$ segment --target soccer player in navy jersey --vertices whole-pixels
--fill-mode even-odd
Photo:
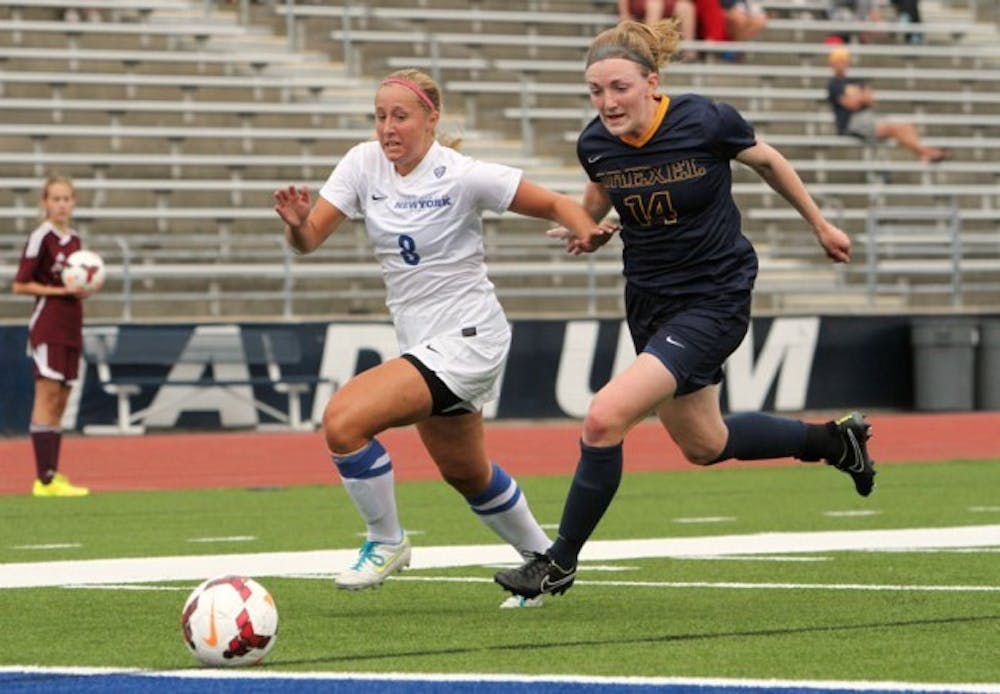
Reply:
[[[622,444],[628,430],[654,412],[690,463],[709,466],[730,459],[750,460],[786,457],[825,462],[851,475],[858,494],[868,496],[874,485],[874,467],[866,449],[871,426],[857,411],[835,421],[817,424],[761,413],[721,414],[719,396],[723,362],[740,344],[749,326],[752,290],[758,267],[755,251],[742,231],[740,214],[732,197],[730,159],[752,168],[802,215],[830,260],[848,263],[851,245],[847,234],[826,220],[789,162],[776,150],[756,138],[752,128],[733,107],[691,93],[670,97],[658,93],[659,71],[678,46],[678,34],[672,21],[666,20],[651,26],[627,20],[595,37],[587,56],[586,80],[597,115],[578,137],[578,157],[589,177],[582,203],[595,220],[604,218],[613,207],[621,220],[627,320],[638,358],[596,393],[584,419],[580,457],[554,544],[519,567],[496,573],[495,580],[512,593],[528,598],[544,593],[562,593],[572,585],[579,553],[613,499],[623,471]],[[588,252],[564,230],[554,229],[552,235],[565,237],[571,253]]]
[[[35,497],[73,497],[88,495],[89,489],[72,484],[65,475],[58,472],[61,437],[61,424],[72,382],[77,378],[82,343],[83,299],[88,294],[69,290],[62,283],[61,272],[66,259],[81,246],[81,239],[69,225],[76,198],[72,182],[65,177],[52,176],[45,182],[40,199],[46,217],[30,235],[23,251],[12,289],[13,293],[37,297],[29,323],[29,349],[35,377],[35,388],[30,427],[30,435],[35,455],[37,478],[32,486]]]

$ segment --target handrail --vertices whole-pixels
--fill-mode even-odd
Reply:
[[[930,286],[929,290],[940,292],[946,286],[952,308],[959,308],[963,302],[963,290],[962,271],[963,260],[962,223],[957,203],[953,200],[949,207],[921,207],[917,208],[873,206],[869,208],[866,223],[866,245],[867,249],[866,280],[869,301],[873,306],[880,292],[879,275],[891,268],[882,257],[884,247],[904,256],[907,245],[917,247],[918,261],[935,260],[944,261],[944,266],[929,268],[925,271],[947,276],[939,284]],[[906,226],[898,227],[893,223],[903,222]],[[947,243],[941,242],[942,235]]]
[[[213,301],[250,297],[263,300],[280,300],[282,319],[291,320],[297,317],[294,307],[295,300],[302,297],[303,292],[296,292],[296,281],[310,279],[344,280],[381,277],[381,268],[377,262],[333,262],[313,261],[295,262],[296,257],[283,239],[275,239],[282,249],[280,260],[256,262],[178,262],[134,263],[135,254],[125,237],[112,238],[120,250],[121,261],[107,263],[105,289],[91,297],[89,301],[121,304],[120,320],[130,322],[136,317],[135,304],[144,301],[188,300],[195,298],[190,291],[178,292],[157,292],[153,295],[136,294],[135,283],[162,280],[196,280],[211,277],[213,281],[254,277],[263,280],[280,280],[281,288],[273,290],[236,290],[230,296],[216,287],[211,290]],[[551,277],[582,278],[582,286],[574,286],[572,293],[588,315],[596,315],[599,297],[610,295],[606,288],[600,286],[602,279],[621,279],[621,262],[615,255],[608,255],[606,259],[595,258],[528,261],[501,261],[488,263],[490,277],[494,279]],[[538,294],[540,298],[568,295],[557,288],[534,287],[527,290]],[[0,264],[0,277],[14,277],[18,266]],[[512,296],[524,296],[525,287],[511,287],[508,293]],[[122,283],[117,293],[109,289],[117,280]],[[358,294],[382,293],[384,289],[362,291]],[[0,302],[19,297],[0,295]],[[616,286],[613,292],[618,296],[622,291]],[[504,295],[504,288],[498,288],[498,293]]]

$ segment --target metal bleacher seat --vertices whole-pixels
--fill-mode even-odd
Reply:
[[[513,81],[463,81],[455,80],[446,82],[446,91],[465,95],[468,110],[475,112],[482,97],[496,94],[509,95],[518,99],[519,107],[504,110],[504,116],[515,117],[522,123],[522,135],[525,140],[526,152],[530,152],[535,140],[530,108],[542,97],[564,97],[571,102],[577,101],[581,111],[589,112],[590,108],[585,86],[581,83],[540,82],[527,80]],[[813,88],[781,88],[765,84],[756,86],[702,86],[696,89],[702,95],[731,103],[742,110],[750,111],[781,110],[787,111],[806,110],[811,107],[828,111],[825,90]],[[986,91],[970,90],[958,96],[954,90],[943,91],[879,89],[878,96],[880,104],[911,106],[939,104],[951,105],[958,101],[967,114],[977,107],[985,109],[982,120],[988,124],[995,119],[994,113],[1000,105],[1000,91]],[[935,114],[935,122],[947,121],[948,116]],[[580,121],[578,114],[570,114],[574,121]],[[485,109],[492,110],[492,105]]]
[[[106,41],[110,37],[117,37],[134,41],[136,46],[146,46],[184,39],[192,41],[197,45],[204,45],[213,37],[242,37],[251,34],[253,30],[233,24],[204,21],[195,24],[103,21],[73,22],[38,20],[14,20],[0,19],[0,34],[8,34],[15,45],[32,42],[32,35],[59,34],[70,48],[79,46],[81,41],[94,40]]]
[[[75,176],[93,176],[104,175],[112,169],[119,175],[137,175],[178,178],[192,174],[193,181],[202,176],[216,176],[227,173],[231,176],[274,175],[287,171],[286,176],[310,179],[330,170],[338,158],[328,156],[239,153],[206,154],[182,153],[152,156],[141,152],[51,152],[45,153],[0,151],[0,161],[11,175],[43,177],[47,171],[56,170]]]
[[[174,10],[189,7],[188,3],[181,0],[85,0],[81,1],[65,0],[11,0],[3,3],[3,7],[9,10],[11,18],[16,21],[24,20],[26,11],[35,10],[55,10],[60,11],[72,8],[91,9],[111,13],[115,19],[120,14],[134,13],[141,18],[147,17],[151,12],[157,9],[162,9]]]
[[[198,115],[232,115],[250,119],[256,116],[286,116],[307,115],[317,124],[321,115],[370,117],[371,105],[360,100],[342,99],[315,100],[284,103],[231,100],[220,101],[156,99],[73,99],[31,98],[7,98],[0,101],[0,108],[4,111],[33,111],[49,113],[53,122],[60,122],[67,111],[74,111],[103,113],[108,115],[146,113],[165,115],[180,115],[189,120]]]
[[[779,65],[747,61],[743,63],[671,63],[664,72],[664,82],[668,85],[678,81],[694,85],[710,83],[712,78],[722,77],[734,80],[767,83],[781,82],[797,83],[804,87],[825,85],[830,76],[830,69],[822,61],[822,56],[815,56],[814,60],[805,64]],[[1000,69],[967,70],[963,69],[923,67],[919,70],[904,66],[875,66],[868,63],[875,58],[869,55],[869,60],[852,67],[852,76],[865,79],[891,81],[912,88],[919,83],[957,83],[963,85],[985,82],[1000,82]],[[580,60],[534,60],[497,58],[475,67],[482,70],[488,67],[521,75],[527,75],[545,81],[582,81],[581,64]],[[406,59],[400,58],[395,61],[402,65]]]
[[[275,93],[279,101],[288,102],[300,91],[317,98],[324,90],[335,88],[343,90],[358,86],[356,82],[342,76],[249,74],[236,81],[228,75],[125,73],[42,71],[0,71],[0,89],[8,88],[12,85],[33,86],[48,90],[53,98],[62,98],[64,92],[72,88],[121,87],[126,97],[134,100],[140,90],[156,91],[171,90],[184,94],[199,90],[251,90],[254,99],[274,98]]]
[[[298,65],[306,58],[301,54],[259,48],[236,55],[197,48],[188,48],[184,50],[168,50],[74,47],[62,45],[47,47],[0,45],[0,61],[26,61],[50,63],[70,71],[78,71],[84,65],[113,64],[114,68],[107,74],[132,74],[151,64],[159,66],[173,66],[183,70],[190,70],[192,74],[203,74],[211,67],[217,68],[221,74],[231,74],[245,68],[252,74],[257,74],[269,67],[285,67]]]

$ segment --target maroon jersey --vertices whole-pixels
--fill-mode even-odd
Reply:
[[[65,261],[71,253],[81,248],[81,240],[75,231],[71,229],[64,235],[59,233],[47,220],[31,233],[23,251],[15,281],[24,283],[33,281],[47,286],[63,286],[61,274]],[[74,296],[38,296],[29,323],[29,338],[32,348],[42,344],[59,344],[82,348],[82,328],[83,320],[82,301]]]

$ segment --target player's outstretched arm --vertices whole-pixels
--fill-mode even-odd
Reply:
[[[610,204],[601,208],[582,206],[570,197],[550,190],[523,179],[509,209],[519,213],[555,221],[563,226],[546,231],[548,237],[566,240],[568,251],[574,254],[593,251],[606,243],[617,229],[616,225],[596,223],[610,210]]]
[[[772,147],[759,141],[756,145],[742,151],[736,156],[737,160],[753,169],[773,189],[781,195],[794,207],[813,230],[828,257],[835,262],[849,262],[851,243],[846,233],[828,222],[806,188],[800,177],[785,157]]]
[[[337,228],[346,217],[340,210],[321,197],[312,207],[309,190],[306,186],[298,188],[290,185],[274,191],[275,206],[274,210],[286,225],[284,232],[285,238],[290,247],[298,253],[307,254],[319,247]]]

